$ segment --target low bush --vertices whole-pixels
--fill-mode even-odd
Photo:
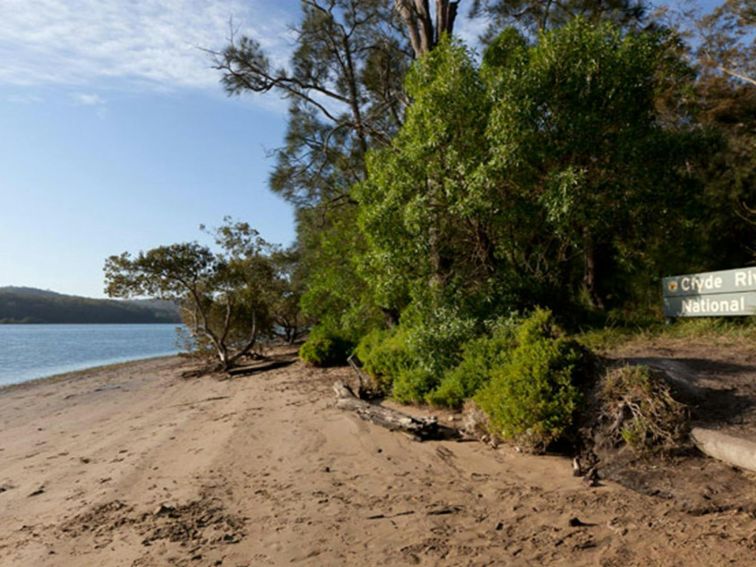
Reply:
[[[438,387],[425,396],[426,401],[430,404],[458,409],[482,387],[490,380],[492,370],[502,366],[509,358],[515,343],[514,338],[514,325],[511,319],[503,324],[496,324],[492,330],[492,335],[475,339],[466,343],[462,349],[462,360],[458,365],[444,374]]]
[[[363,366],[363,370],[371,376],[376,382],[376,386],[385,393],[389,393],[395,378],[412,367],[412,358],[406,344],[406,337],[400,328],[396,327],[388,330],[377,329],[370,332],[361,339],[355,351]]]
[[[299,354],[300,358],[309,364],[320,367],[324,367],[345,364],[348,357],[354,349],[354,343],[348,338],[328,326],[318,326],[313,328],[305,342],[300,349]]]
[[[473,319],[460,316],[453,310],[441,307],[432,312],[413,308],[402,314],[402,325],[389,330],[376,330],[363,337],[356,351],[365,371],[376,380],[378,386],[386,393],[390,391],[393,397],[402,403],[423,403],[428,394],[437,387],[444,372],[458,364],[460,360],[461,346],[475,336],[475,323]]]
[[[516,345],[509,358],[503,365],[492,370],[490,380],[475,396],[475,401],[488,417],[492,434],[502,438],[512,440],[524,447],[536,451],[543,450],[551,443],[563,437],[573,424],[574,417],[583,400],[578,384],[585,369],[586,351],[576,343],[564,337],[554,322],[551,311],[538,309],[524,321],[516,331]]]
[[[474,318],[461,314],[457,309],[441,306],[432,308],[426,305],[417,305],[411,307],[402,314],[402,323],[407,347],[412,356],[413,364],[440,378],[447,370],[459,364],[462,345],[480,335],[480,330]],[[427,392],[419,392],[422,398]]]
[[[418,365],[415,357],[408,347],[407,332],[399,326],[388,330],[374,330],[362,338],[355,351],[363,366],[363,370],[375,381],[375,386],[385,394],[389,394],[401,403],[422,403],[425,394],[434,388],[438,382],[434,374]]]
[[[426,394],[435,388],[438,384],[438,379],[432,372],[420,367],[413,367],[402,370],[395,378],[393,382],[392,393],[393,398],[402,403],[422,403]]]
[[[640,454],[666,452],[679,448],[687,443],[690,426],[687,407],[673,398],[670,388],[661,374],[643,366],[623,366],[610,369],[601,380],[598,390],[599,409],[594,417],[599,424],[600,434],[604,441],[616,446],[624,443]]]

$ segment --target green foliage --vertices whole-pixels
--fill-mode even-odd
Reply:
[[[413,366],[413,360],[406,343],[406,335],[402,329],[395,327],[388,330],[376,329],[364,336],[360,341],[355,352],[363,365],[363,369],[375,380],[382,391],[389,393],[396,377]]]
[[[397,376],[393,382],[392,396],[398,401],[402,403],[423,403],[425,395],[436,387],[438,383],[437,377],[426,369],[419,367],[412,367],[401,371]]]
[[[502,366],[509,360],[511,352],[515,345],[514,334],[514,319],[507,319],[497,323],[494,328],[491,335],[474,339],[464,344],[462,348],[461,362],[455,367],[445,372],[438,387],[426,395],[426,401],[430,404],[455,408],[461,408],[466,399],[473,397],[481,387],[488,383],[493,370]]]
[[[360,337],[383,323],[383,315],[374,302],[367,283],[358,272],[358,263],[365,246],[364,237],[355,228],[355,208],[348,207],[323,215],[316,211],[300,212],[300,224],[299,237],[302,248],[300,270],[306,280],[306,287],[301,298],[301,309],[307,317],[338,329],[357,343]],[[323,224],[315,225],[317,217]]]
[[[388,330],[375,330],[362,339],[356,351],[366,370],[386,392],[391,388],[392,396],[400,401],[423,402],[426,396],[437,387],[444,372],[458,364],[462,345],[474,337],[474,321],[456,316],[447,309],[440,308],[429,317],[423,318],[426,313],[415,310],[402,316],[402,325]]]
[[[551,302],[584,304],[598,308],[633,296],[634,286],[647,290],[650,282],[641,277],[673,266],[687,251],[678,244],[690,236],[691,222],[699,210],[700,187],[692,182],[688,167],[701,148],[701,136],[685,125],[691,117],[683,117],[672,127],[655,107],[656,94],[674,84],[678,98],[693,76],[679,58],[671,57],[666,36],[659,33],[623,33],[610,25],[595,25],[578,18],[562,28],[540,35],[536,45],[508,56],[506,63],[495,68],[494,101],[488,125],[491,158],[482,171],[491,185],[501,184],[494,200],[511,204],[503,226],[521,226],[512,235],[511,248],[531,283],[552,290]]]
[[[542,304],[584,312],[650,301],[654,275],[673,268],[687,259],[695,221],[701,213],[700,186],[693,181],[690,167],[700,155],[704,139],[691,127],[688,114],[671,124],[655,106],[659,91],[681,93],[690,82],[691,70],[669,49],[669,37],[660,33],[623,33],[609,25],[594,25],[578,18],[564,27],[544,34],[532,45],[511,28],[490,44],[479,69],[463,46],[447,40],[410,68],[405,86],[414,103],[407,110],[405,123],[388,148],[367,154],[368,179],[355,187],[354,194],[359,203],[357,219],[364,236],[364,250],[358,255],[357,269],[375,304],[419,321],[401,322],[409,330],[410,349],[420,355],[425,351],[443,356],[419,365],[437,374],[455,364],[442,354],[458,352],[453,348],[425,349],[422,329],[435,329],[434,314],[470,321],[477,333],[481,322],[503,311]]]
[[[342,334],[326,325],[319,325],[312,329],[307,339],[300,349],[299,355],[306,363],[319,367],[325,367],[345,364],[347,359],[352,352],[355,346],[353,342]]]
[[[215,239],[216,249],[193,242],[161,246],[133,255],[126,253],[109,257],[105,264],[106,292],[113,297],[151,296],[180,303],[182,319],[192,334],[194,347],[209,358],[215,357],[221,368],[227,370],[255,348],[259,338],[273,334],[275,317],[274,312],[282,294],[288,293],[289,282],[270,257],[277,250],[260,237],[258,232],[244,222],[235,222],[226,217],[223,225],[211,232]]]
[[[435,376],[441,376],[445,371],[459,364],[462,345],[478,335],[479,329],[476,320],[457,309],[443,305],[435,306],[417,302],[409,309],[402,313],[402,325],[405,333],[407,346],[412,354],[415,364]]]
[[[303,286],[302,309],[308,321],[317,321],[344,330],[349,335],[360,336],[384,320],[356,265],[365,248],[363,237],[355,224],[356,204],[351,193],[353,186],[366,178],[365,155],[369,147],[385,146],[400,126],[408,98],[402,93],[402,81],[412,58],[405,48],[405,40],[397,27],[392,2],[385,0],[314,0],[301,3],[300,18],[294,26],[296,36],[290,60],[285,67],[276,67],[259,41],[243,35],[233,36],[229,43],[215,58],[216,67],[223,73],[222,83],[228,93],[233,95],[274,92],[289,102],[287,129],[283,145],[275,151],[275,165],[269,180],[270,188],[296,207],[298,248]]]
[[[363,350],[369,369],[387,383],[400,380],[399,397],[453,405],[487,381],[495,358],[484,342],[461,347],[484,333],[484,322],[506,312],[547,305],[578,324],[619,314],[627,320],[659,319],[659,276],[743,265],[754,255],[754,88],[721,68],[754,76],[745,0],[728,2],[698,23],[697,60],[690,66],[694,52],[658,22],[645,26],[643,4],[634,0],[576,0],[540,4],[527,0],[475,0],[472,7],[486,11],[501,34],[490,34],[480,65],[460,41],[444,36],[412,64],[389,1],[317,0],[303,4],[292,61],[286,69],[274,69],[259,42],[240,37],[217,56],[230,93],[275,91],[291,102],[285,145],[278,152],[270,187],[297,207],[300,286],[283,301],[287,310],[298,296],[307,319],[337,330],[355,342],[373,329],[397,324],[400,329],[367,338]]]
[[[413,66],[406,80],[406,89],[413,102],[407,111],[404,125],[387,149],[370,152],[367,159],[368,179],[355,187],[355,197],[360,202],[358,220],[366,239],[367,248],[362,261],[362,277],[369,282],[375,301],[386,308],[402,310],[420,295],[429,293],[429,286],[442,293],[452,278],[458,287],[468,286],[472,290],[478,290],[484,282],[491,258],[487,244],[481,240],[477,249],[460,254],[460,242],[477,242],[493,203],[486,201],[485,195],[475,191],[475,170],[485,153],[484,132],[489,104],[484,85],[467,49],[446,39]]]
[[[420,304],[415,304],[411,309],[403,313],[401,329],[396,335],[396,339],[402,341],[403,347],[400,351],[403,355],[402,364],[394,378],[392,395],[399,401],[419,403],[425,401],[426,396],[438,386],[441,377],[445,371],[459,364],[462,345],[476,336],[475,321],[471,318],[462,316],[456,311],[446,307],[439,307],[434,310],[427,308],[423,309]]]
[[[493,434],[535,450],[541,450],[564,435],[572,425],[575,412],[579,409],[582,399],[577,383],[585,360],[584,351],[572,341],[559,336],[550,311],[538,309],[521,324],[516,334],[516,347],[503,365],[493,370],[490,382],[477,393],[475,401],[488,417]]]

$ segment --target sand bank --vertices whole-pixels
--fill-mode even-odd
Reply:
[[[748,565],[756,553],[755,493],[753,480],[707,459],[688,460],[643,493],[610,482],[588,489],[572,472],[568,458],[523,456],[507,446],[493,449],[478,443],[422,442],[372,426],[334,408],[331,383],[347,369],[315,370],[297,363],[261,374],[228,380],[179,378],[188,363],[174,357],[119,364],[0,390],[0,566],[163,565],[384,565]]]

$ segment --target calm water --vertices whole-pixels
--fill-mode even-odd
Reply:
[[[176,324],[141,324],[103,325],[0,325],[0,386],[70,371],[131,360],[174,354],[178,352]]]

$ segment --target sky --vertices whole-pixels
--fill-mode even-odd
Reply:
[[[249,222],[270,242],[289,245],[295,237],[292,207],[268,190],[267,179],[274,162],[269,153],[282,144],[286,124],[285,103],[273,95],[225,96],[206,50],[222,49],[231,28],[258,39],[276,65],[285,65],[294,44],[290,26],[297,22],[298,0],[0,0],[0,284],[36,287],[76,295],[104,297],[102,267],[108,255],[143,250],[164,244],[202,239],[198,225],[218,226],[226,215]],[[482,30],[482,24],[468,21],[463,12],[457,34],[471,42]]]
[[[0,0],[0,285],[21,285],[92,297],[103,297],[103,266],[106,256],[176,242],[203,239],[198,225],[218,226],[226,214],[251,223],[269,241],[289,245],[294,238],[293,209],[267,189],[267,178],[273,162],[268,153],[282,144],[285,126],[285,103],[274,97],[226,97],[205,50],[223,48],[230,25],[258,39],[277,63],[285,63],[292,44],[288,24],[295,22],[297,2],[223,0]]]

